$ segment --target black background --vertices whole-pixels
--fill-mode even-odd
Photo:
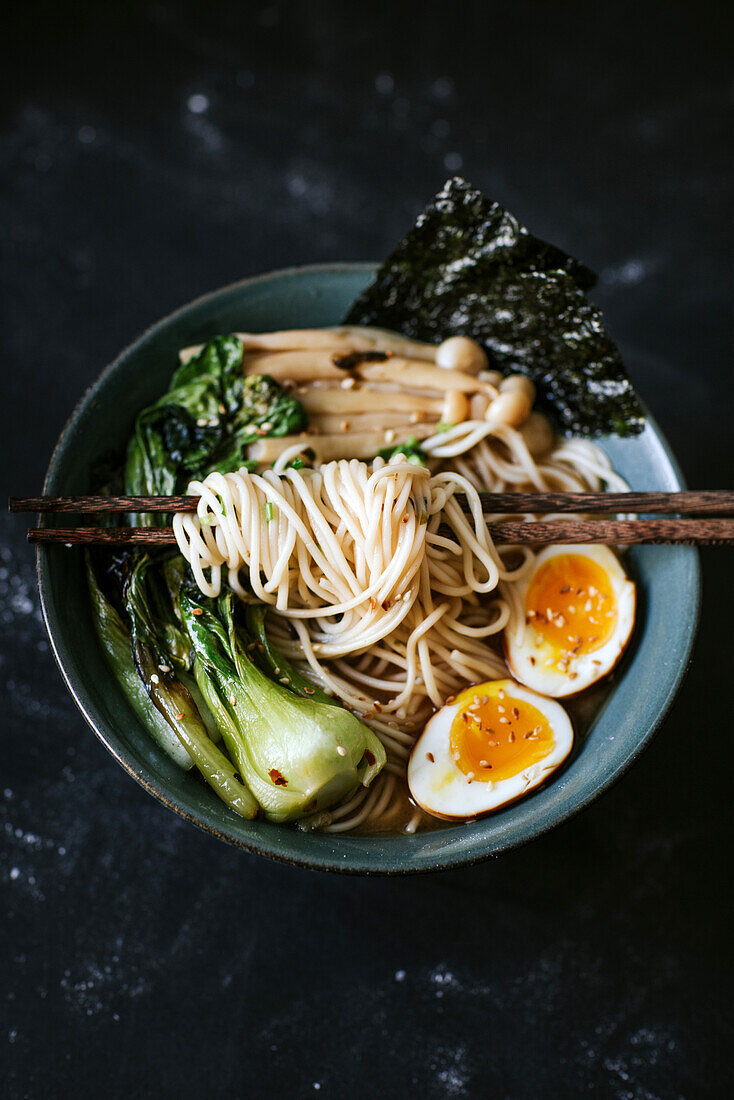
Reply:
[[[118,350],[150,322],[199,293],[252,273],[301,262],[380,258],[398,238],[427,198],[456,170],[515,212],[532,230],[575,253],[601,274],[596,299],[693,486],[732,486],[731,161],[726,150],[732,91],[728,4],[632,3],[329,3],[18,6],[5,30],[2,154],[3,469],[15,494],[37,492],[54,441],[80,394]],[[733,759],[731,550],[706,551],[703,620],[694,666],[656,742],[614,791],[575,820],[522,850],[472,869],[408,880],[344,878],[291,869],[231,850],[174,817],[128,779],[87,729],[59,680],[40,621],[23,521],[4,517],[0,553],[3,707],[0,796],[2,906],[0,1068],[8,1097],[472,1096],[661,1098],[732,1095],[730,851]]]

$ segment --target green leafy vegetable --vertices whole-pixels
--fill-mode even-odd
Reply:
[[[260,663],[271,678],[286,684],[289,690],[299,696],[312,698],[332,706],[334,701],[326,692],[314,685],[296,669],[289,662],[270,641],[265,629],[266,607],[261,604],[252,604],[247,607],[246,617],[248,631],[259,644],[250,648],[256,660],[260,658]]]
[[[133,566],[124,592],[127,611],[131,622],[132,656],[140,685],[148,694],[159,715],[163,717],[202,775],[222,800],[243,817],[252,819],[258,812],[258,803],[229,759],[214,743],[202,715],[205,704],[196,687],[197,702],[185,682],[185,668],[194,660],[189,638],[175,618],[173,608],[168,601],[166,586],[159,574],[158,563],[153,563],[147,555],[141,555]],[[154,576],[148,577],[152,568]]]
[[[600,311],[587,300],[586,293],[596,282],[593,272],[561,250],[532,236],[510,213],[459,178],[449,180],[377,272],[375,278],[350,309],[346,323],[384,327],[424,341],[437,342],[459,333],[479,341],[499,370],[526,373],[538,387],[539,395],[567,434],[592,435],[608,432],[629,436],[643,430],[644,415],[616,347],[604,329]]]
[[[278,436],[301,431],[308,423],[302,404],[269,376],[253,375],[245,377],[242,370],[243,347],[240,339],[235,335],[217,337],[174,373],[169,391],[155,403],[140,413],[128,449],[125,473],[125,492],[130,495],[168,495],[183,491],[188,481],[216,471],[224,473],[249,465],[245,449],[261,436]],[[163,515],[147,514],[133,517],[132,522],[141,525],[163,524],[169,521]]]
[[[194,670],[198,685],[221,729],[228,753],[269,820],[283,823],[329,807],[351,794],[359,784],[368,785],[385,764],[385,751],[376,735],[353,715],[341,707],[297,695],[268,678],[246,652],[250,641],[234,626],[232,594],[222,596],[215,602],[203,598],[193,587],[180,592],[180,612],[195,653]]]
[[[419,442],[416,437],[410,437],[402,443],[389,446],[378,451],[377,455],[387,461],[388,461],[398,454],[402,454],[408,462],[417,465],[427,465],[427,456],[420,446]]]
[[[105,596],[87,558],[87,573],[95,628],[108,664],[140,721],[149,731],[155,740],[177,765],[185,769],[192,767],[192,760],[171,726],[152,703],[133,661],[130,633],[114,606]]]

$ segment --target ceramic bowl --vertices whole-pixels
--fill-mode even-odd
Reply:
[[[697,625],[700,580],[698,551],[684,547],[639,547],[631,550],[628,561],[642,596],[633,645],[604,704],[587,733],[579,739],[569,765],[546,786],[521,801],[483,819],[421,834],[371,837],[309,833],[260,821],[244,821],[227,808],[193,772],[180,771],[162,752],[138,722],[107,666],[93,629],[80,550],[55,547],[38,550],[38,576],[43,613],[59,667],[85,719],[123,768],[161,802],[203,829],[241,848],[312,868],[359,873],[406,873],[444,869],[468,864],[525,843],[571,817],[613,784],[650,740],[672,702],[688,663]],[[280,271],[245,280],[197,299],[151,327],[108,367],[79,403],[63,432],[51,459],[44,491],[54,496],[88,492],[91,468],[102,455],[124,447],[138,411],[165,392],[179,349],[223,332],[326,326],[339,323],[374,271],[371,264],[341,264]],[[601,439],[614,465],[634,489],[678,490],[684,486],[676,462],[652,419],[641,436],[629,440]]]

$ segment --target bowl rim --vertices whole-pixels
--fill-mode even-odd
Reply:
[[[592,790],[527,835],[491,849],[471,853],[435,854],[419,865],[402,865],[379,856],[379,862],[366,860],[361,866],[348,866],[338,854],[308,856],[285,852],[256,838],[244,838],[202,819],[174,794],[146,776],[121,739],[96,713],[95,704],[86,701],[84,684],[67,670],[63,634],[50,609],[49,559],[39,544],[36,548],[36,573],[42,614],[55,659],[64,681],[83,717],[103,746],[135,781],[158,801],[203,831],[241,850],[307,869],[370,876],[390,876],[433,873],[474,865],[526,845],[566,822],[594,802],[613,787],[655,737],[669,711],[690,667],[700,620],[702,598],[700,552],[693,547],[691,603],[692,624],[671,685],[655,717],[629,754]],[[295,265],[245,277],[201,294],[166,314],[148,326],[116,355],[82,394],[66,420],[51,454],[43,484],[43,493],[47,494],[56,471],[56,465],[79,418],[93,403],[122,360],[128,357],[153,334],[197,306],[228,292],[276,279],[313,274],[366,273],[375,271],[378,265],[367,260]],[[678,462],[653,416],[644,408],[646,419],[680,487],[685,489],[685,482]],[[41,526],[48,524],[48,518],[41,515]],[[363,837],[366,849],[372,838]]]

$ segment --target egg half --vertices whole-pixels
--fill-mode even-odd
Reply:
[[[533,571],[515,586],[511,614],[504,636],[505,655],[512,674],[524,684],[547,695],[561,697],[579,692],[610,672],[622,655],[631,635],[634,624],[636,599],[635,586],[627,577],[616,555],[606,546],[557,545],[548,547],[538,554]]]
[[[571,722],[561,705],[508,679],[482,683],[468,688],[439,710],[429,721],[414,747],[408,765],[408,784],[413,799],[426,812],[446,819],[473,817],[489,812],[521,796],[544,781],[563,761],[571,750],[573,739]]]

